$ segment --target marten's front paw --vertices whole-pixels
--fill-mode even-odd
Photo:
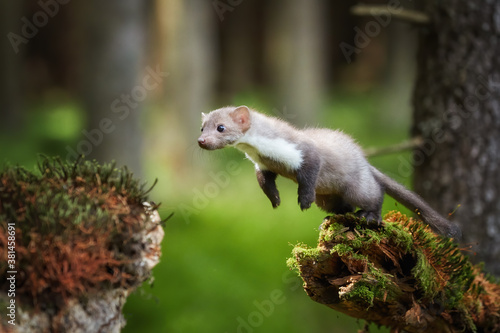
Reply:
[[[273,197],[269,197],[270,200],[273,208],[276,208],[280,205],[281,201],[279,195],[277,195]]]

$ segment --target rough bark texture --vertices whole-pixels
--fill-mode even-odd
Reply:
[[[472,265],[453,241],[433,234],[429,228],[422,223],[408,218],[396,211],[386,215],[384,226],[375,228],[368,226],[352,215],[338,215],[327,219],[323,222],[317,248],[309,248],[304,245],[296,245],[288,265],[297,269],[304,282],[304,289],[313,300],[348,315],[391,328],[393,332],[498,332],[500,328],[500,286],[486,277],[479,267]]]
[[[95,332],[100,332],[119,333],[126,323],[121,311],[130,292],[123,288],[118,289],[104,292],[98,295],[94,294],[88,296],[87,302],[81,302],[77,299],[71,299],[57,316],[52,316],[47,312],[26,311],[22,308],[18,309],[19,318],[19,322],[15,327],[11,326],[10,332],[15,333],[64,332],[80,333]]]
[[[500,161],[500,56],[500,2],[484,0],[478,1],[446,0],[442,1],[427,1],[424,10],[431,16],[431,24],[421,29],[417,71],[418,77],[414,95],[414,135],[423,137],[424,145],[414,152],[413,161],[415,168],[415,189],[440,212],[445,215],[455,211],[452,218],[461,224],[465,244],[478,245],[472,250],[478,254],[475,260],[485,261],[487,270],[494,274],[500,275],[500,206],[499,202],[500,174],[498,168]]]

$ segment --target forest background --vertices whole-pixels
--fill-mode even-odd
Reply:
[[[352,14],[353,1],[175,0],[112,0],[106,1],[27,0],[1,2],[0,9],[2,40],[0,44],[0,142],[1,162],[22,165],[34,170],[38,153],[57,155],[70,160],[81,154],[103,162],[115,160],[149,183],[159,180],[150,198],[161,203],[161,216],[175,215],[166,223],[162,262],[154,269],[154,283],[145,285],[129,298],[124,311],[127,322],[124,332],[352,332],[364,325],[311,301],[302,290],[300,279],[285,266],[293,245],[299,243],[315,244],[318,228],[325,214],[315,207],[301,213],[296,203],[296,185],[281,178],[278,183],[282,194],[282,206],[274,211],[257,185],[252,165],[241,153],[231,150],[212,152],[201,151],[196,142],[200,127],[200,114],[225,105],[246,105],[299,126],[316,126],[338,128],[351,135],[365,148],[381,147],[402,142],[409,138],[412,115],[412,92],[415,80],[416,36],[421,27],[396,20],[392,16],[357,16]],[[410,151],[370,158],[370,162],[398,181],[411,186],[412,168]],[[383,4],[395,10],[413,8],[413,2],[401,0]],[[383,211],[403,208],[388,198]]]

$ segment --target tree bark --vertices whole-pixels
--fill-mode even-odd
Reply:
[[[209,110],[216,72],[214,47],[215,39],[213,16],[216,15],[210,3],[202,0],[179,1],[180,10],[178,14],[180,15],[175,28],[177,35],[175,40],[167,46],[174,55],[173,61],[166,64],[172,76],[170,81],[173,94],[168,97],[174,97],[176,110],[179,110],[184,129],[180,133],[184,138],[186,142],[193,142],[193,138],[199,133],[201,112],[205,112]]]
[[[428,0],[425,9],[431,19],[430,24],[420,30],[418,61],[418,76],[414,94],[414,119],[413,136],[422,136],[424,144],[414,152],[412,163],[415,168],[415,190],[443,214],[455,213],[450,217],[462,226],[465,244],[479,245],[474,250],[477,254],[476,260],[485,261],[487,270],[500,276],[500,206],[498,202],[500,187],[500,173],[498,167],[500,163],[500,60],[500,3],[493,1],[464,1],[456,0],[434,1]]]
[[[165,154],[171,157],[176,173],[191,177],[193,163],[188,160],[190,156],[186,153],[189,149],[198,148],[194,138],[198,136],[200,129],[201,112],[206,112],[210,110],[215,89],[215,79],[217,70],[215,46],[217,42],[215,31],[215,22],[217,14],[211,3],[203,0],[174,0],[170,1],[157,1],[161,35],[165,37],[162,47],[162,65],[169,74],[168,78],[165,83],[165,102],[163,106],[169,114],[170,129],[165,135],[165,140],[173,144],[168,144],[165,148]],[[225,12],[228,17],[233,12]]]
[[[100,161],[107,161],[115,160],[119,163],[127,165],[138,175],[141,171],[141,160],[142,142],[139,122],[144,100],[150,92],[144,84],[141,75],[146,75],[143,60],[145,52],[146,18],[147,1],[135,0],[121,0],[103,1],[94,0],[85,2],[82,9],[82,16],[85,42],[83,60],[83,104],[89,118],[88,125],[79,144],[75,149],[78,153],[87,155]],[[85,141],[91,144],[81,144]],[[151,86],[152,81],[148,81]]]
[[[409,218],[398,212],[392,212],[387,215],[383,226],[373,228],[351,214],[334,216],[325,219],[322,225],[317,248],[310,248],[300,244],[293,249],[293,257],[289,259],[288,265],[297,270],[304,282],[304,289],[312,300],[353,317],[363,319],[368,322],[390,327],[392,332],[412,332],[416,333],[431,332],[497,332],[500,328],[500,285],[489,280],[479,267],[472,265],[453,241],[433,234],[427,225]]]
[[[21,34],[22,1],[2,1],[0,4],[0,30],[2,37],[2,42],[0,46],[0,75],[0,101],[2,101],[2,106],[0,109],[0,130],[14,132],[21,127],[22,115],[21,90],[21,73],[20,66],[24,54],[23,50],[27,45],[18,41],[23,38]],[[12,33],[17,36],[13,37]]]
[[[263,45],[268,23],[266,13],[269,2],[261,0],[256,0],[249,2],[243,2],[230,12],[225,12],[225,15],[219,17],[220,54],[219,59],[219,69],[218,74],[220,83],[219,85],[223,98],[231,98],[235,95],[243,91],[251,89],[252,85],[265,83],[263,81],[265,71],[263,70],[264,58]]]
[[[412,26],[405,22],[401,22],[392,17],[390,23],[387,27],[387,63],[385,73],[385,78],[383,84],[383,91],[384,97],[382,103],[382,107],[386,112],[380,115],[389,123],[408,123],[411,117],[412,108],[411,104],[412,92],[416,76],[415,70],[416,34]]]
[[[323,1],[294,0],[273,2],[272,9],[274,20],[270,22],[271,30],[268,45],[270,68],[273,72],[272,74],[276,79],[274,83],[281,98],[282,108],[286,110],[286,114],[294,118],[294,123],[301,125],[315,125],[317,111],[320,106],[325,67],[325,60],[323,56],[325,49],[322,34],[324,20],[322,15],[326,6]]]

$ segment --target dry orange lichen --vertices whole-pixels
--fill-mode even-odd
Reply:
[[[0,173],[0,290],[5,290],[7,271],[11,270],[7,265],[8,242],[7,233],[7,223],[15,223],[16,283],[16,299],[26,306],[58,308],[71,297],[83,296],[103,288],[127,287],[136,286],[147,278],[144,271],[136,269],[133,261],[140,255],[142,244],[138,234],[145,228],[151,228],[147,210],[143,204],[147,199],[147,192],[139,182],[132,178],[132,174],[125,169],[118,169],[112,164],[101,166],[95,162],[83,161],[68,164],[44,157],[39,166],[40,173],[36,174],[19,167],[9,167]]]

